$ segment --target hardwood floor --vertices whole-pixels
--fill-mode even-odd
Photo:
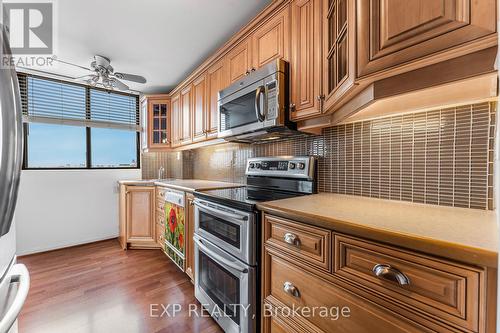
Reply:
[[[24,257],[18,259],[27,266],[31,277],[31,287],[27,301],[19,319],[19,333],[57,333],[61,332],[82,333],[116,332],[125,333],[166,332],[201,332],[205,333],[222,332],[218,325],[205,313],[201,314],[201,305],[195,300],[193,286],[186,275],[181,272],[160,250],[121,250],[116,239]],[[163,311],[161,304],[166,307],[173,303],[182,305],[182,309],[175,317],[159,316]],[[196,304],[198,316],[189,316],[189,304]],[[158,317],[151,316],[151,304],[153,304],[152,314]]]

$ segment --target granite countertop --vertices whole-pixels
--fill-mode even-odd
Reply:
[[[226,182],[205,180],[193,179],[164,179],[160,180],[156,179],[150,180],[125,180],[119,181],[119,184],[133,186],[162,186],[182,191],[189,192],[193,192],[199,190],[207,190],[225,188],[229,188],[245,186],[244,184]]]
[[[498,255],[499,231],[496,220],[496,212],[490,211],[420,204],[329,193],[321,193],[314,195],[286,199],[262,203],[256,206],[260,209],[271,214],[334,230],[338,232],[366,238],[437,256],[441,256],[474,265],[493,267],[498,267]]]

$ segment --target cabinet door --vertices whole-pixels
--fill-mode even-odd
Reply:
[[[194,263],[195,259],[194,256],[194,243],[193,239],[194,231],[194,222],[195,218],[194,211],[194,195],[190,193],[186,193],[187,211],[187,221],[185,226],[186,230],[185,234],[186,236],[185,259],[185,263],[186,267],[185,272],[190,277],[193,282],[195,278],[194,275],[195,270]]]
[[[206,86],[206,78],[205,74],[203,74],[193,82],[192,87],[193,98],[192,123],[192,137],[193,141],[200,141],[205,139],[206,135],[205,120],[207,111]]]
[[[155,207],[154,203],[155,199],[155,187],[133,186],[126,186],[126,216],[127,238],[127,242],[134,246],[146,246],[157,247],[156,242],[156,230],[154,218],[154,211]]]
[[[287,6],[283,9],[267,22],[265,23],[254,32],[252,36],[252,58],[253,66],[251,70],[257,69],[273,60],[283,58],[281,59],[289,60],[290,33],[289,24],[289,7]]]
[[[189,144],[192,140],[191,134],[192,134],[191,122],[192,96],[192,87],[188,86],[182,90],[180,94],[181,104],[181,144]]]
[[[355,5],[355,0],[323,0],[323,55],[323,91],[325,95],[322,106],[324,111],[329,111],[350,89],[354,87],[356,55],[355,42],[355,24],[356,20]]]
[[[172,141],[172,147],[179,146],[181,143],[182,119],[180,96],[178,93],[177,95],[173,96],[171,100],[172,111],[171,114]]]
[[[292,49],[290,64],[291,82],[291,115],[291,119],[294,120],[316,115],[321,113],[322,96],[321,87],[321,69],[322,65],[321,52],[322,48],[321,31],[321,0],[295,0],[291,3]]]
[[[246,75],[248,75],[251,69],[251,54],[250,52],[251,42],[250,38],[247,38],[234,47],[226,56],[228,75],[230,84],[242,78]]]
[[[207,72],[207,96],[208,102],[207,104],[209,109],[207,113],[206,122],[206,128],[208,137],[216,137],[218,129],[218,92],[228,86],[227,78],[224,63],[223,61],[219,61],[210,67]]]
[[[486,36],[491,35],[496,32],[496,0],[445,0],[441,1],[427,0],[398,1],[394,0],[357,0],[358,16],[358,76],[364,76],[409,62],[462,45],[466,48],[472,47],[468,43]],[[453,57],[453,53],[457,54],[456,50],[450,50],[448,56]]]
[[[148,100],[149,120],[149,148],[166,148],[170,146],[170,101],[167,99],[163,99],[159,100],[155,99]]]

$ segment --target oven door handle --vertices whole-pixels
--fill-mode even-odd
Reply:
[[[260,108],[261,96],[265,94],[265,87],[263,86],[259,86],[256,91],[255,106],[255,110],[256,116],[259,122],[263,122],[265,119],[265,115]],[[264,103],[264,109],[267,109],[265,105],[265,100]]]
[[[222,256],[209,249],[208,247],[203,244],[201,239],[200,239],[195,235],[193,239],[200,249],[211,257],[215,259],[222,264],[226,266],[234,269],[242,273],[248,273],[248,269],[245,267],[240,265],[235,262],[232,262],[228,260]]]
[[[248,216],[241,215],[232,213],[226,211],[222,212],[214,208],[209,207],[199,202],[195,201],[194,203],[199,209],[207,211],[216,216],[225,219],[229,218],[232,219],[240,221],[244,221],[248,220]]]

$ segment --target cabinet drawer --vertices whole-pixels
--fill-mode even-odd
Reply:
[[[308,265],[310,264],[330,272],[331,234],[329,230],[303,225],[292,221],[265,215],[266,244],[274,246],[284,251],[305,261]]]
[[[269,256],[269,273],[265,276],[270,280],[268,286],[270,293],[266,300],[279,307],[281,302],[285,307],[292,308],[305,307],[310,309],[329,309],[328,315],[320,315],[318,310],[314,316],[311,312],[300,317],[301,320],[305,319],[325,332],[344,332],[348,333],[373,332],[431,332],[427,328],[409,320],[377,305],[368,300],[355,295],[344,289],[329,283],[277,257]]]
[[[425,316],[441,319],[472,331],[478,331],[480,292],[481,271],[460,265],[433,259],[398,249],[394,249],[374,243],[335,234],[335,249],[337,256],[333,274],[346,278],[359,287],[368,288],[381,293],[383,298],[395,299],[420,312],[424,311]],[[378,274],[374,272],[379,267]]]

